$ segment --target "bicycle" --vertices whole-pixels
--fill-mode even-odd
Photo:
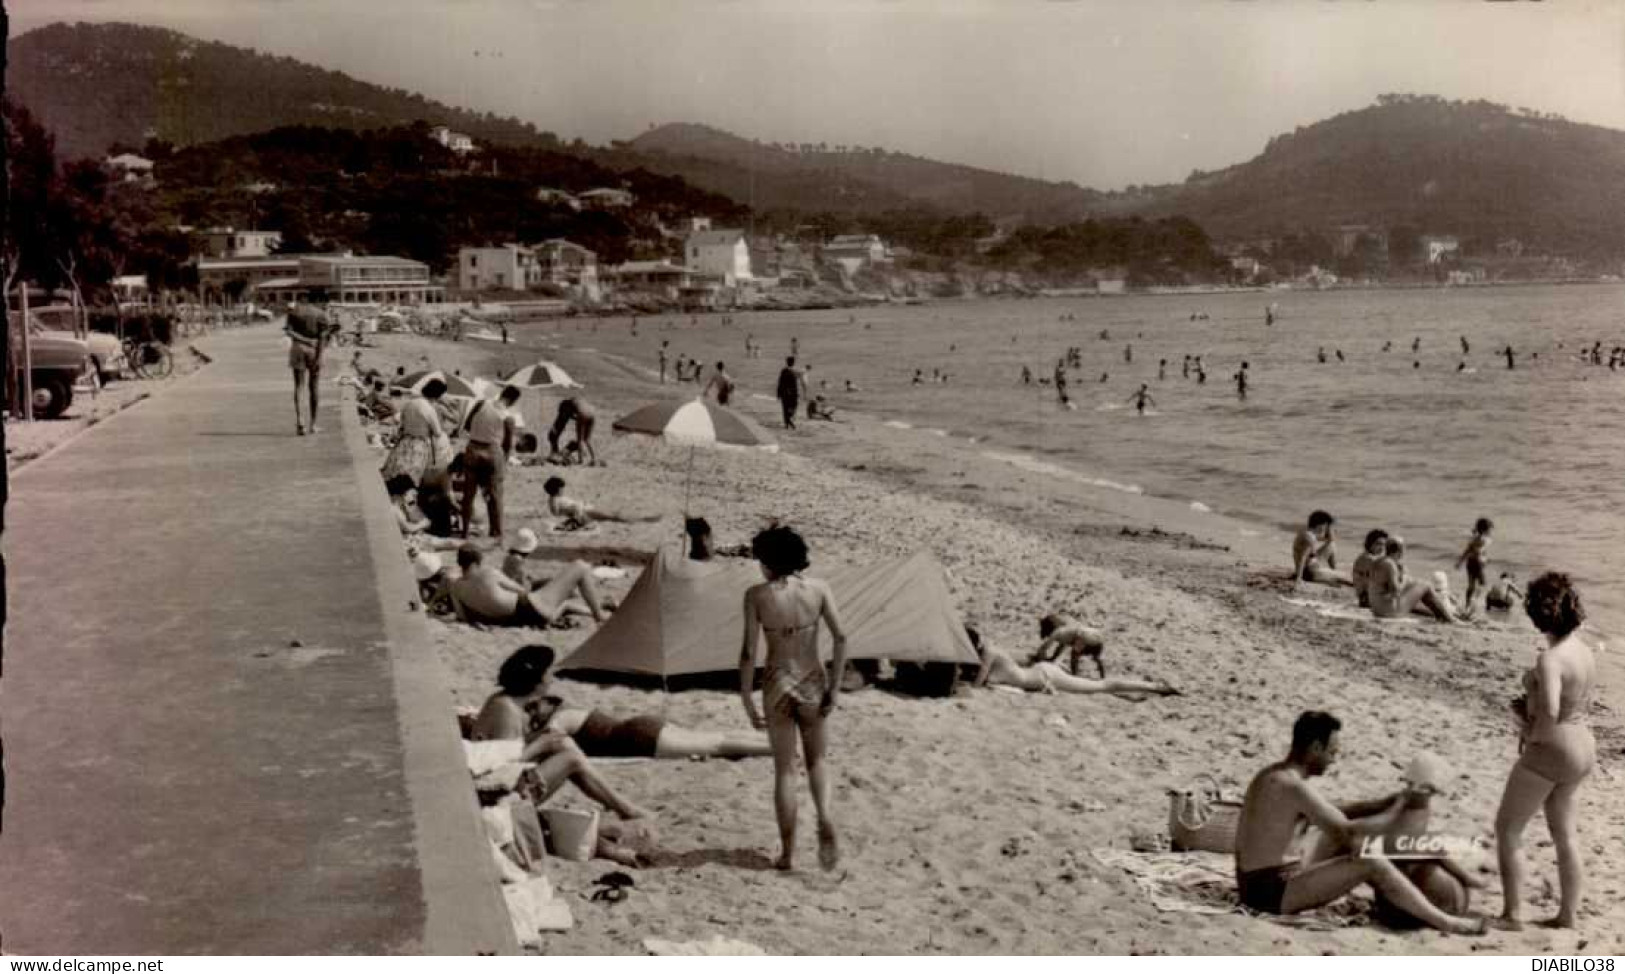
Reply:
[[[124,354],[132,372],[140,378],[158,379],[168,377],[173,370],[173,358],[169,348],[160,342],[149,338],[137,338],[131,337],[124,340]]]

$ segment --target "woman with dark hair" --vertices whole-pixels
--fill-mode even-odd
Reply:
[[[830,788],[824,759],[826,747],[825,719],[836,707],[846,663],[846,638],[832,592],[825,581],[801,577],[809,562],[805,541],[791,528],[776,525],[755,535],[751,546],[766,581],[747,590],[744,597],[744,630],[740,661],[740,689],[746,714],[753,727],[767,730],[773,749],[775,772],[775,810],[783,848],[775,867],[784,871],[793,868],[797,805],[795,794],[797,743],[799,737],[818,821],[819,864],[828,871],[839,863],[837,836],[830,814]],[[754,698],[756,648],[759,635],[766,638],[767,654],[762,693],[765,715],[758,712]],[[818,654],[819,625],[828,625],[834,641],[832,663],[827,671]]]
[[[1547,641],[1535,666],[1522,677],[1526,695],[1513,702],[1520,721],[1520,755],[1507,780],[1495,824],[1503,897],[1502,927],[1521,930],[1523,870],[1519,852],[1523,831],[1537,810],[1544,810],[1557,855],[1561,895],[1559,912],[1547,925],[1572,928],[1576,923],[1584,878],[1576,831],[1577,790],[1595,764],[1595,739],[1586,721],[1596,677],[1596,665],[1592,649],[1578,634],[1586,615],[1578,591],[1565,573],[1549,572],[1529,583],[1525,599],[1525,612]]]
[[[1402,618],[1414,612],[1429,612],[1440,622],[1453,623],[1457,621],[1449,601],[1444,594],[1427,583],[1407,578],[1403,561],[1406,548],[1402,537],[1390,536],[1385,542],[1385,556],[1373,566],[1367,580],[1368,598],[1372,614],[1380,618]]]
[[[1356,593],[1359,606],[1368,609],[1371,605],[1369,585],[1377,566],[1386,553],[1386,545],[1389,535],[1385,530],[1379,528],[1369,531],[1365,538],[1362,552],[1356,559],[1351,569],[1351,577]]]
[[[554,654],[548,646],[538,645],[522,647],[503,663],[498,675],[499,692],[489,698],[476,721],[476,733],[492,740],[524,736],[528,742],[546,734],[567,736],[587,757],[635,757],[668,758],[764,756],[771,753],[770,743],[758,733],[700,731],[679,727],[652,715],[639,715],[620,720],[600,710],[567,707],[563,699],[549,694]]]
[[[381,470],[386,482],[399,474],[408,475],[414,483],[420,482],[427,470],[445,470],[452,457],[450,440],[443,427],[436,407],[448,389],[445,381],[437,377],[425,381],[420,393],[408,399],[402,407],[398,438]]]

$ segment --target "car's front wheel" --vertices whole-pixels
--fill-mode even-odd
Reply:
[[[33,383],[33,405],[36,418],[55,419],[66,411],[72,400],[72,385],[67,379],[59,375],[37,376]]]

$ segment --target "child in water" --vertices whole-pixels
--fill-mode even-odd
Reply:
[[[1516,587],[1514,575],[1508,573],[1502,573],[1496,582],[1489,589],[1486,594],[1486,610],[1502,612],[1511,610],[1517,603],[1523,599],[1523,593]]]
[[[1142,384],[1136,392],[1130,396],[1128,401],[1134,404],[1138,414],[1144,415],[1148,403],[1154,406],[1154,400],[1149,393],[1147,384]]]
[[[1465,607],[1470,613],[1476,604],[1475,600],[1479,590],[1487,588],[1485,565],[1485,553],[1491,541],[1492,523],[1489,518],[1479,518],[1475,524],[1472,535],[1466,547],[1457,560],[1456,567],[1465,566],[1468,580],[1468,586],[1464,597]]]

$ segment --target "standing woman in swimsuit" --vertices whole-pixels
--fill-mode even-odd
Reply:
[[[1523,831],[1537,810],[1544,810],[1557,855],[1561,895],[1559,912],[1547,925],[1574,928],[1583,886],[1583,868],[1579,855],[1575,822],[1577,790],[1595,763],[1595,740],[1586,719],[1597,670],[1591,647],[1578,634],[1585,615],[1579,594],[1566,574],[1549,572],[1529,583],[1525,600],[1526,613],[1548,641],[1534,668],[1524,675],[1525,694],[1519,758],[1508,777],[1495,824],[1500,872],[1503,883],[1502,926],[1521,930],[1523,867],[1519,853]]]
[[[839,864],[837,837],[830,814],[830,788],[824,760],[826,745],[825,719],[836,706],[846,662],[846,638],[832,593],[825,582],[800,576],[809,564],[805,541],[789,527],[772,527],[754,536],[751,549],[767,581],[749,589],[744,596],[744,632],[740,663],[740,694],[752,727],[766,728],[773,748],[775,771],[775,807],[783,850],[775,866],[782,870],[792,869],[797,812],[796,783],[796,742],[799,735],[817,817],[820,866],[827,870]],[[766,636],[767,652],[762,694],[765,715],[757,710],[754,698],[755,661],[758,631]],[[829,626],[834,642],[832,664],[827,672],[818,655],[819,623]]]

